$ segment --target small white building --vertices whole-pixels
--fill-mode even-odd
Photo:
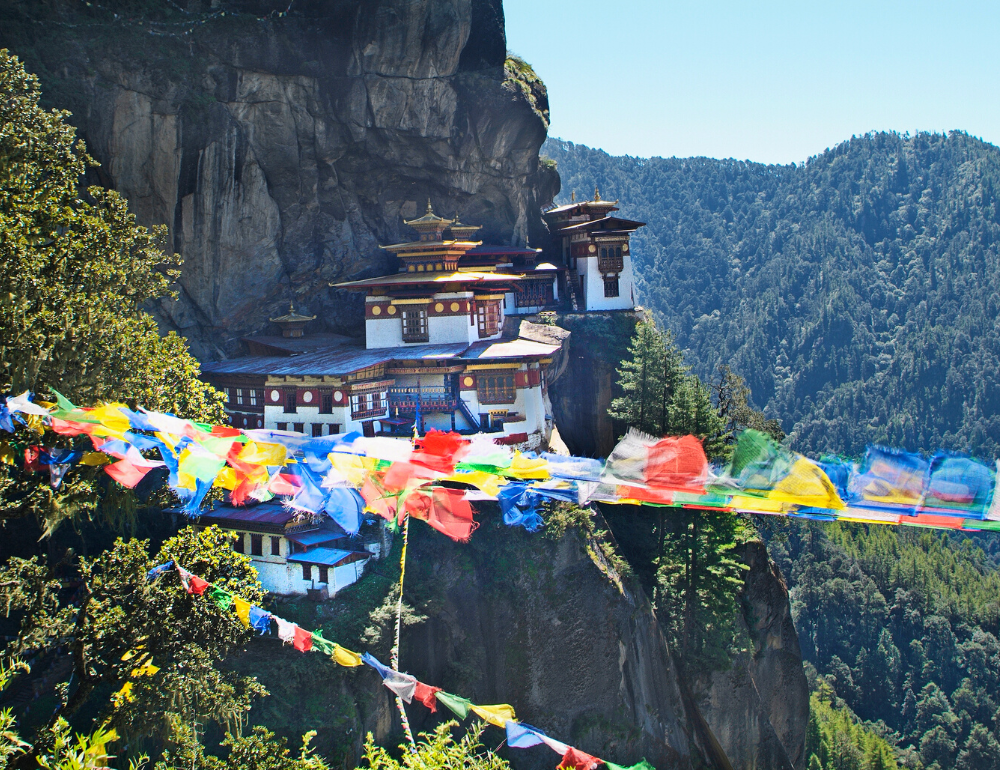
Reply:
[[[379,543],[373,543],[365,548],[356,538],[352,538],[326,515],[312,516],[287,509],[281,503],[273,501],[242,507],[224,505],[202,513],[199,519],[199,527],[214,525],[234,533],[234,550],[249,556],[259,575],[262,585],[268,592],[281,595],[305,595],[313,591],[318,598],[328,598],[359,579],[369,558],[379,556]]]
[[[551,209],[543,215],[558,245],[560,262],[566,270],[564,290],[575,298],[577,309],[588,311],[633,310],[636,302],[630,239],[631,234],[646,223],[611,216],[611,212],[618,211],[617,202],[602,201],[596,188],[594,200],[572,203]]]

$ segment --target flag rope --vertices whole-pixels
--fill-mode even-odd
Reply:
[[[401,571],[399,584],[394,643],[390,655],[390,665],[395,670],[399,671],[399,652],[401,632],[401,619],[403,604],[403,593],[410,518],[407,514],[404,520],[403,531],[403,543],[400,564]],[[416,746],[415,739],[410,726],[402,698],[397,693],[395,700],[401,718],[401,722],[411,746],[411,752],[416,753]]]

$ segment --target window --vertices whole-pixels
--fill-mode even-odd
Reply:
[[[252,406],[256,406],[258,403],[258,394],[263,395],[256,389],[249,389],[248,393],[249,395],[249,404]]]
[[[306,581],[312,581],[312,565],[306,564],[302,564],[302,579]]]
[[[605,276],[603,280],[604,282],[604,296],[607,298],[619,297],[619,279],[618,275],[613,275],[611,276]]]
[[[319,578],[318,582],[325,584],[329,582],[328,577],[328,566],[319,566]]]
[[[483,404],[501,404],[514,403],[516,399],[515,377],[513,373],[480,373],[477,378],[478,401]]]
[[[294,423],[294,428],[293,428],[295,432],[302,433],[304,432],[304,423]]]
[[[244,402],[243,392],[243,388],[236,388],[236,403],[242,405]]]
[[[404,342],[425,342],[429,340],[428,330],[427,311],[422,309],[404,309],[402,313],[402,336]]]
[[[515,295],[516,307],[535,307],[547,305],[553,303],[553,292],[551,279],[524,281],[517,285],[517,291]]]
[[[615,247],[601,248],[598,263],[598,268],[601,273],[621,272],[623,269],[623,263],[621,247]]]
[[[250,535],[251,547],[251,556],[263,556],[263,535],[251,533]]]
[[[280,538],[275,536],[270,536],[271,556],[280,556]]]
[[[482,302],[477,304],[477,310],[478,330],[480,338],[492,336],[496,334],[500,331],[501,317],[501,310],[498,302]]]
[[[243,533],[237,532],[235,535],[234,551],[238,553],[245,553],[244,548],[244,537]]]
[[[288,423],[282,422],[278,422],[277,424],[276,422],[277,430],[282,431],[287,431],[288,425]]]
[[[326,392],[320,394],[320,405],[319,414],[332,414],[333,408],[333,397],[332,392]]]
[[[227,403],[231,403],[231,389],[228,387],[224,387],[223,389],[227,402]]]
[[[321,437],[322,435],[323,423],[315,423],[311,425],[312,431],[312,437]]]
[[[352,419],[363,419],[371,417],[381,416],[386,412],[385,398],[385,392],[374,392],[365,394],[356,394],[351,396]]]
[[[286,391],[284,395],[284,413],[296,413],[297,410],[296,405],[296,394],[294,390]]]

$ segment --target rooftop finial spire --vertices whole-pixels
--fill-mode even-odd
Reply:
[[[575,191],[574,189],[571,193],[571,202],[575,202],[576,198],[575,195]]]
[[[599,190],[596,184],[595,186],[594,201],[597,202],[601,200]]]
[[[432,206],[430,197],[428,199],[426,213],[429,214],[433,214]]]

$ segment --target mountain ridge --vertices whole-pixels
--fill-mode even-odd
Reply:
[[[560,140],[548,139],[541,152],[556,161],[562,180],[561,202],[572,191],[599,188],[604,199],[618,199],[626,215],[649,223],[634,239],[640,298],[673,333],[697,374],[711,379],[719,363],[730,363],[750,383],[758,406],[781,419],[794,447],[809,452],[833,451],[859,455],[869,443],[884,443],[932,452],[940,447],[981,455],[1000,456],[1000,350],[996,317],[1000,304],[998,269],[1000,149],[958,131],[946,135],[878,133],[853,138],[798,165],[776,166],[732,160],[618,157]]]

